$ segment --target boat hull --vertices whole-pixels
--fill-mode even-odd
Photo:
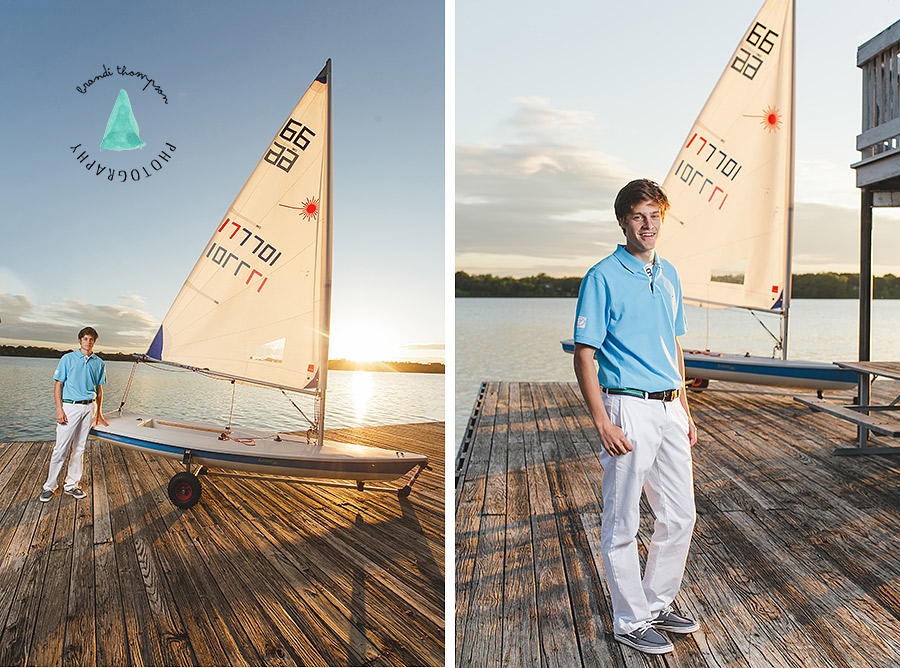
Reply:
[[[305,437],[287,434],[270,434],[249,430],[231,430],[223,440],[224,429],[215,425],[155,418],[142,414],[116,413],[106,418],[110,426],[97,425],[91,431],[91,437],[123,447],[180,461],[189,451],[191,464],[210,468],[291,477],[366,481],[375,480],[388,481],[401,477],[419,465],[427,465],[427,456],[369,446],[326,441],[320,448],[316,442],[307,443]]]
[[[827,391],[844,390],[857,388],[857,374],[830,363],[774,359],[759,357],[684,351],[685,374],[688,379],[717,380],[770,386]],[[574,353],[574,339],[568,339],[561,342],[564,352]]]

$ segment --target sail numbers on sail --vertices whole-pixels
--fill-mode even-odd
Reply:
[[[282,254],[280,251],[276,253],[276,248],[257,235],[253,234],[251,231],[226,217],[222,225],[218,228],[218,232],[222,232],[229,224],[235,228],[227,238],[234,239],[239,231],[246,233],[239,245],[242,246],[250,239],[251,235],[258,242],[250,253],[257,255],[264,262],[273,267]],[[265,242],[265,247],[262,246]]]
[[[316,136],[316,133],[306,126],[292,118],[290,118],[275,139],[282,138],[304,152],[311,142],[311,138]],[[273,141],[273,145],[279,149],[277,152],[273,147],[265,154],[264,160],[287,172],[293,167],[294,163],[299,156],[297,152],[287,146],[283,146],[277,141]],[[284,155],[286,151],[288,155]]]
[[[757,21],[749,32],[744,41],[754,47],[757,52],[753,53],[742,46],[739,47],[734,60],[730,67],[752,81],[764,62],[764,58],[757,54],[769,55],[775,45],[775,40],[779,35]]]
[[[234,240],[239,232],[244,232],[244,237],[232,252],[224,246],[212,241],[205,255],[209,259],[221,268],[226,268],[231,259],[235,259],[233,276],[237,277],[245,266],[249,271],[245,282],[248,286],[256,275],[262,279],[258,288],[258,293],[269,279],[233,251],[240,252],[242,247],[252,238],[258,242],[251,250],[252,242],[244,249],[269,266],[274,266],[282,255],[272,244],[266,243],[265,239],[252,233],[251,231],[226,217],[216,232],[223,233],[230,240]],[[229,225],[233,226],[234,230],[226,229]]]

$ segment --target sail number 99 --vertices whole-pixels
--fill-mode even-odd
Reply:
[[[315,137],[316,133],[291,117],[276,137],[286,140],[283,145],[276,140],[272,142],[275,148],[271,147],[263,159],[288,173],[299,155],[291,146],[303,151],[310,145],[311,137]]]
[[[757,21],[748,34],[744,41],[752,46],[757,51],[765,55],[770,54],[775,45],[775,40],[779,35]],[[740,46],[731,67],[752,81],[764,62],[762,57],[742,46]]]

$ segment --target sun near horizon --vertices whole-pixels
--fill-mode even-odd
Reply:
[[[432,345],[425,346],[404,342],[395,342],[380,334],[376,331],[370,331],[357,337],[332,334],[329,346],[329,360],[343,359],[356,362],[414,362],[425,363],[434,362],[445,363],[444,346]]]

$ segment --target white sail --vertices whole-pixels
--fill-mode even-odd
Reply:
[[[328,307],[330,284],[330,186],[330,154],[329,62],[276,133],[232,205],[216,224],[210,240],[170,308],[148,352],[149,358],[200,368],[264,384],[303,391],[324,391],[327,357]]]
[[[784,312],[789,294],[790,264],[790,217],[792,205],[793,0],[768,0],[746,31],[702,111],[686,137],[663,185],[673,206],[667,215],[659,252],[678,267],[686,301],[704,306],[735,306]]]

